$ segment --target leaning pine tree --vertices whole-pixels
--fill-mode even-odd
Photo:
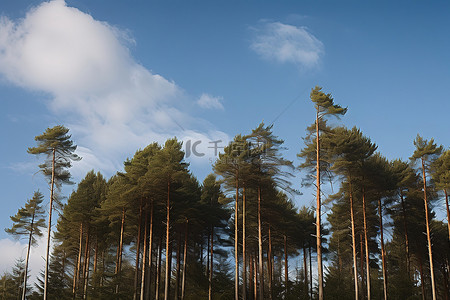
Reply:
[[[28,243],[24,274],[22,294],[22,300],[24,300],[26,296],[27,287],[28,267],[30,251],[31,246],[36,245],[36,236],[40,237],[42,234],[41,230],[45,225],[44,211],[41,205],[44,196],[37,190],[32,198],[28,200],[24,207],[19,209],[16,215],[10,217],[14,223],[12,227],[4,230],[8,233],[13,235],[18,238],[22,236],[28,236]]]
[[[47,241],[46,262],[44,284],[44,300],[47,300],[47,292],[49,259],[50,247],[51,231],[52,209],[55,196],[55,186],[60,187],[62,183],[66,183],[71,184],[70,178],[71,176],[68,170],[71,166],[71,161],[76,161],[82,159],[74,153],[77,147],[70,139],[72,135],[68,135],[69,129],[68,129],[62,125],[58,125],[51,128],[47,128],[44,133],[35,137],[37,143],[37,147],[32,147],[28,148],[28,153],[36,155],[44,154],[48,157],[45,162],[39,166],[44,175],[49,179],[50,189],[50,201],[48,223],[48,232]]]
[[[321,229],[321,171],[323,171],[323,165],[321,165],[320,144],[320,134],[325,127],[324,124],[325,118],[330,115],[338,117],[346,113],[347,109],[335,104],[331,94],[325,94],[320,86],[316,86],[311,92],[310,96],[311,100],[314,104],[316,110],[315,131],[315,154],[315,158],[309,160],[310,162],[315,160],[316,182],[316,229],[317,254],[318,270],[318,299],[323,300],[323,275],[322,252]],[[306,152],[313,149],[307,147],[300,155],[302,157],[306,157],[307,162],[301,166],[308,166],[308,157],[310,156]]]

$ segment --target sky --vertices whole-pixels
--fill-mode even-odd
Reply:
[[[273,133],[285,141],[285,157],[299,164],[296,155],[302,147],[306,127],[314,121],[314,109],[309,97],[310,89],[319,84],[337,103],[348,108],[348,113],[333,124],[359,128],[378,145],[378,150],[389,159],[408,159],[414,151],[413,139],[419,134],[448,148],[450,144],[448,111],[450,107],[446,89],[450,82],[450,4],[443,1],[290,1],[147,1],[87,0],[71,1],[3,0],[0,9],[0,137],[3,142],[0,151],[0,202],[0,274],[9,270],[17,258],[25,255],[25,240],[16,241],[2,230],[12,225],[9,218],[39,189],[48,197],[49,189],[37,166],[44,159],[27,154],[27,148],[35,146],[34,137],[44,132],[46,128],[61,124],[69,128],[81,159],[70,169],[74,179],[78,183],[89,170],[101,171],[108,178],[121,169],[124,160],[153,141],[162,142],[175,136],[187,145],[197,145],[186,159],[192,171],[201,181],[211,170],[211,163],[216,157],[214,146],[223,147],[237,134],[247,134],[260,123],[273,124]],[[304,193],[294,199],[297,206],[314,204],[312,192],[301,187],[301,174],[297,173],[292,185]],[[31,253],[32,275],[43,267],[44,246],[42,241]],[[66,196],[76,186],[64,188]]]

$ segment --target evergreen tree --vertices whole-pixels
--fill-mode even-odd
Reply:
[[[321,198],[321,172],[323,168],[321,165],[321,148],[320,150],[321,142],[320,135],[322,127],[321,125],[327,116],[335,116],[337,117],[346,113],[347,109],[335,104],[331,94],[325,94],[320,86],[316,86],[311,92],[310,96],[311,100],[314,104],[316,112],[315,129],[315,154],[316,187],[317,188],[316,195],[316,228],[317,250],[318,272],[318,299],[323,300],[323,275],[322,252],[322,240],[321,242],[322,235],[320,231],[321,227],[321,205],[322,207]],[[305,155],[304,150],[302,155]],[[314,158],[309,161],[314,161]]]
[[[46,155],[47,158],[45,162],[39,166],[44,175],[49,179],[50,189],[50,202],[48,222],[48,229],[45,273],[44,292],[44,300],[47,300],[47,294],[48,272],[50,248],[53,201],[55,198],[54,187],[60,187],[62,183],[70,183],[70,173],[67,169],[71,167],[71,161],[76,161],[82,159],[74,153],[77,146],[70,139],[72,135],[68,135],[69,129],[61,125],[58,125],[51,128],[47,128],[44,133],[35,137],[37,143],[37,147],[32,147],[28,148],[28,153],[36,155],[42,154]]]
[[[433,300],[436,300],[436,293],[434,269],[433,264],[432,247],[429,216],[429,207],[427,195],[427,189],[426,174],[428,169],[430,165],[442,151],[442,146],[438,146],[434,143],[434,139],[432,139],[428,142],[429,141],[423,139],[419,134],[414,141],[416,148],[411,158],[413,162],[420,160],[421,168],[422,172],[424,201],[425,211],[425,217],[428,248],[429,261],[430,267]]]
[[[450,150],[445,150],[436,160],[432,166],[432,169],[431,169],[434,182],[436,184],[436,188],[443,191],[444,193],[446,209],[447,217],[447,221],[449,240],[450,242],[450,210],[449,206],[448,193],[450,189]]]
[[[41,227],[42,229],[45,225],[44,211],[41,205],[44,196],[37,190],[32,198],[28,200],[24,207],[19,209],[16,215],[10,217],[14,224],[11,228],[5,229],[7,233],[14,235],[14,237],[19,238],[22,236],[28,236],[28,244],[24,270],[23,283],[23,289],[22,300],[25,300],[27,288],[28,268],[29,259],[31,246],[36,245],[36,236],[38,237],[42,236]]]

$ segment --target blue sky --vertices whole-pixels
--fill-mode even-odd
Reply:
[[[314,109],[308,98],[311,88],[318,84],[334,96],[336,102],[348,108],[348,113],[338,122],[349,127],[357,126],[378,145],[381,152],[390,159],[399,158],[407,159],[413,152],[413,140],[418,133],[448,147],[450,143],[448,128],[449,97],[446,89],[450,81],[450,6],[442,1],[374,1],[370,2],[300,1],[51,1],[4,0],[0,9],[0,134],[3,141],[0,153],[0,179],[1,195],[0,228],[10,227],[9,219],[39,187],[48,196],[48,190],[37,168],[39,160],[26,153],[27,147],[34,146],[34,137],[55,124],[63,124],[69,127],[83,160],[72,168],[72,173],[77,182],[92,168],[110,176],[121,167],[122,161],[152,141],[162,141],[174,135],[183,140],[200,141],[205,157],[190,157],[191,169],[201,179],[210,172],[210,160],[215,158],[209,142],[223,140],[222,146],[237,133],[247,133],[261,122],[274,123],[274,133],[286,141],[286,156],[297,164],[296,155],[302,146],[305,128],[314,121]],[[8,268],[24,247],[24,241],[15,242],[0,229],[0,272]],[[312,205],[311,191],[296,199],[298,205]],[[32,267],[36,273],[43,262],[36,257]],[[294,180],[295,188],[300,188],[301,174]],[[39,246],[34,257],[45,252]]]

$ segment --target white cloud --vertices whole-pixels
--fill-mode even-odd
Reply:
[[[203,93],[198,100],[197,103],[200,107],[208,109],[218,109],[223,110],[224,108],[222,103],[221,102],[223,99],[223,97],[215,97],[205,93]]]
[[[324,53],[324,44],[309,32],[306,27],[298,27],[278,22],[263,22],[261,27],[254,29],[256,34],[251,43],[250,48],[265,59],[275,61],[281,63],[293,63],[303,67],[310,68],[319,65],[321,55]]]
[[[51,96],[48,106],[51,111],[58,115],[58,119],[63,119],[71,131],[73,140],[79,145],[79,154],[85,158],[74,165],[73,173],[78,176],[91,169],[104,171],[109,175],[120,167],[124,158],[133,154],[139,147],[143,147],[153,141],[161,142],[170,137],[177,136],[181,138],[185,135],[184,128],[209,128],[197,126],[205,122],[189,115],[184,107],[189,105],[188,98],[179,86],[139,64],[131,56],[128,45],[135,42],[126,33],[105,22],[95,20],[92,16],[72,7],[68,7],[64,0],[55,0],[49,2],[45,2],[29,11],[23,19],[15,21],[2,16],[0,20],[0,75],[13,84],[28,89],[46,92]],[[210,97],[208,105],[218,108],[222,107],[220,98]]]

